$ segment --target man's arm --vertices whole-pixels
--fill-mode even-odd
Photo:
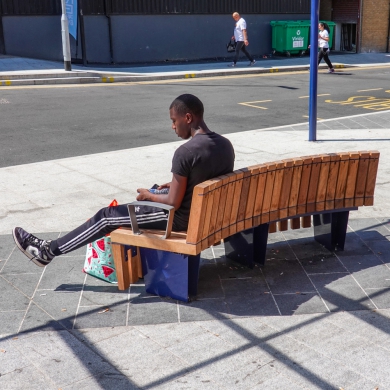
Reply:
[[[246,46],[249,45],[248,37],[247,32],[247,30],[246,29],[242,29],[243,34],[244,38],[244,42]]]
[[[150,193],[147,189],[136,189],[139,194],[136,199],[139,201],[146,200],[154,202],[158,202],[170,205],[174,207],[176,211],[180,206],[184,197],[187,186],[187,178],[176,174],[173,174],[172,180],[170,184],[170,189],[168,194],[154,194]]]

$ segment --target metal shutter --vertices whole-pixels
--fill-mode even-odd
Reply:
[[[347,23],[358,23],[359,9],[359,0],[333,0],[332,9],[333,7],[332,16],[332,21],[336,22]]]

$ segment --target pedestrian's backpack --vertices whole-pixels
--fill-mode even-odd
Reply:
[[[109,283],[117,283],[117,278],[114,261],[113,260],[110,235],[107,235],[91,243],[87,244],[86,256],[83,271],[84,272],[90,275],[105,281]],[[117,201],[113,200],[109,207],[114,207],[118,205]]]

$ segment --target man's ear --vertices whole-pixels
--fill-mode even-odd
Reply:
[[[188,124],[192,123],[193,121],[193,115],[190,113],[186,113],[186,120]]]

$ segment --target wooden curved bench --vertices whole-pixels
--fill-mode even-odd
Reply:
[[[226,255],[251,267],[257,262],[264,264],[268,232],[288,230],[288,220],[292,229],[311,226],[312,215],[315,238],[331,250],[343,250],[347,226],[349,211],[364,205],[373,206],[375,185],[379,159],[379,151],[361,151],[324,154],[294,158],[247,167],[202,183],[194,187],[189,223],[188,232],[172,232],[167,239],[161,239],[166,232],[144,229],[141,235],[136,235],[129,229],[119,229],[111,233],[119,289],[125,289],[139,277],[144,277],[147,292],[187,301],[189,295],[196,295],[200,255],[201,251],[223,240],[225,245]],[[141,256],[142,262],[142,272],[139,264]],[[125,251],[125,246],[132,247]]]

